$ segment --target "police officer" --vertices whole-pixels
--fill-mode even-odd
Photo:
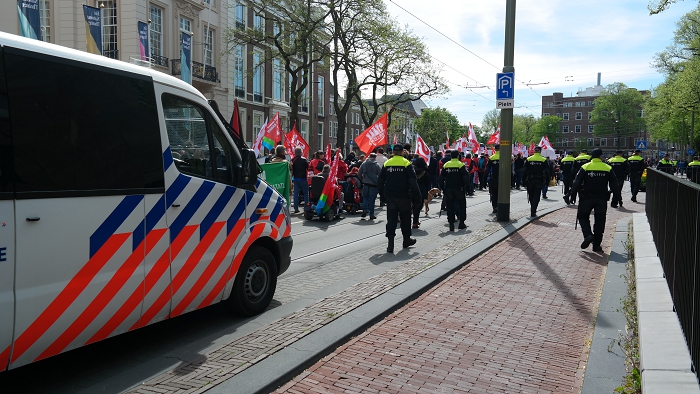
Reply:
[[[694,158],[693,156],[693,161],[688,164],[687,171],[687,176],[689,180],[696,183],[700,183],[700,157],[696,156]]]
[[[560,170],[563,176],[564,190],[564,194],[568,194],[571,188],[575,174],[572,175],[575,158],[575,152],[567,152],[567,154],[561,161],[560,166]]]
[[[410,161],[403,157],[404,146],[396,143],[393,148],[393,156],[385,162],[378,176],[378,188],[380,195],[386,200],[387,214],[386,236],[388,240],[387,253],[393,253],[397,222],[400,216],[403,247],[407,248],[416,243],[416,239],[411,238],[411,223],[412,199],[416,199],[420,194],[415,172]]]
[[[572,168],[572,178],[576,177],[582,165],[590,162],[591,158],[587,153],[587,149],[582,149],[579,155],[574,160],[574,164]],[[571,204],[575,204],[577,199],[577,194],[571,194],[570,200]]]
[[[627,160],[629,165],[630,176],[631,194],[632,194],[631,201],[637,202],[636,197],[639,191],[641,184],[641,179],[643,172],[646,167],[646,164],[641,156],[641,150],[635,150],[634,155],[629,157]]]
[[[668,153],[667,152],[659,162],[657,166],[657,170],[670,174],[674,174],[674,167],[673,163],[670,159],[670,157]]]
[[[464,164],[459,160],[459,151],[455,150],[450,152],[451,160],[444,164],[439,179],[439,183],[444,195],[443,199],[446,207],[450,231],[454,231],[455,221],[455,201],[458,206],[459,229],[466,228],[465,219],[466,221],[466,198],[465,193],[469,184],[469,174]]]
[[[540,155],[542,148],[539,146],[535,146],[535,153],[527,158],[524,168],[524,180],[526,184],[528,199],[531,206],[531,217],[536,217],[537,208],[540,200],[540,196],[544,183],[548,181],[551,177],[550,166],[546,163],[546,159]]]
[[[613,194],[613,201],[619,201],[620,199],[616,176],[611,166],[601,161],[602,149],[596,148],[591,151],[591,161],[582,166],[575,179],[570,194],[579,193],[580,197],[577,218],[581,226],[584,239],[581,245],[581,249],[585,249],[593,242],[593,252],[602,252],[601,245],[605,226],[609,188]],[[590,214],[593,210],[595,223],[591,232]],[[565,202],[570,196],[564,195]]]
[[[489,180],[489,187],[490,199],[493,209],[492,213],[497,213],[498,195],[498,187],[500,159],[500,145],[496,144],[494,147],[495,153],[490,157],[486,167],[486,173]]]
[[[615,208],[619,205],[621,208],[623,205],[621,198],[621,193],[625,180],[630,173],[629,164],[626,159],[622,156],[623,152],[622,150],[617,150],[615,156],[609,159],[607,163],[611,166],[617,180],[617,191],[620,198],[618,201],[614,197],[611,202],[611,207]]]

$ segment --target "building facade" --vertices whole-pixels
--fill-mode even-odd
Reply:
[[[553,116],[560,118],[559,127],[554,136],[549,136],[550,141],[556,151],[578,151],[585,149],[601,148],[606,156],[613,156],[618,146],[628,155],[636,149],[640,141],[648,141],[649,135],[646,130],[631,132],[626,132],[619,137],[613,132],[607,135],[593,136],[594,125],[590,122],[595,104],[595,99],[603,92],[603,87],[599,84],[577,92],[576,96],[564,97],[562,93],[556,92],[548,96],[542,96],[542,117]],[[645,156],[650,158],[655,147],[648,144]]]
[[[86,51],[86,32],[82,5],[88,5],[101,9],[102,21],[103,56],[141,65],[137,22],[148,22],[149,30],[150,62],[145,62],[146,67],[180,77],[180,32],[189,32],[192,37],[192,85],[209,99],[217,101],[222,114],[229,119],[232,114],[234,99],[238,99],[244,140],[251,146],[264,122],[279,112],[284,133],[291,129],[289,114],[290,80],[280,60],[268,60],[266,44],[233,44],[225,42],[225,32],[230,28],[242,29],[251,28],[273,29],[264,24],[265,17],[255,12],[254,2],[219,0],[38,0],[40,9],[42,38],[46,42]],[[337,143],[338,122],[331,105],[333,88],[327,67],[314,68],[312,80],[300,105],[298,130],[313,150],[324,149],[329,142],[334,148]],[[17,1],[0,1],[0,31],[20,35],[17,7]],[[364,130],[357,108],[348,114],[346,135],[344,145]]]

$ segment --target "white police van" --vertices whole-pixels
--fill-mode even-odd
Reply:
[[[285,200],[258,177],[259,167],[252,152],[241,141],[234,141],[217,107],[189,84],[166,74],[95,55],[0,32],[0,372],[225,300],[243,316],[264,312],[273,297],[278,276],[289,267],[292,244],[289,214]]]

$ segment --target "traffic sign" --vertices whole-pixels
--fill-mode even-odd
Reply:
[[[642,140],[638,140],[636,144],[636,149],[641,150],[647,150],[647,143],[649,142]]]
[[[689,148],[686,152],[688,156],[691,156],[695,154],[695,150],[693,148]]]
[[[514,106],[514,72],[509,72],[507,73],[497,73],[496,93],[497,109],[512,109]]]

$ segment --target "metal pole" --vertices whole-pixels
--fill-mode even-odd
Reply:
[[[513,109],[501,109],[500,162],[499,173],[497,211],[497,221],[510,221],[510,194],[511,172],[511,163],[512,147],[511,143],[513,132]],[[507,0],[506,11],[504,60],[503,72],[514,72],[514,50],[515,22],[516,0]]]

